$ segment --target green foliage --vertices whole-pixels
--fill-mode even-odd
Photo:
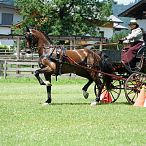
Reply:
[[[103,0],[103,4],[102,2],[100,9],[99,7],[100,11],[101,11],[99,16],[100,20],[104,20],[105,19],[106,21],[106,16],[112,15],[111,14],[112,4],[113,0]]]
[[[68,0],[53,0],[45,2],[42,0],[37,0],[39,1],[33,0],[16,0],[16,4],[20,10],[21,15],[23,15],[24,19],[23,26],[27,25],[35,27],[40,30],[53,35],[77,35],[87,33],[91,33],[89,34],[95,33],[95,28],[96,26],[91,23],[87,22],[87,19],[93,20],[96,19],[106,19],[106,16],[109,16],[111,13],[111,5],[112,1],[110,0],[105,0],[101,2],[94,0],[84,0],[80,1]]]
[[[111,41],[114,42],[118,42],[119,39],[123,38],[128,35],[129,31],[130,30],[125,30],[127,31],[121,31],[118,33],[116,33],[112,36]]]
[[[4,45],[0,45],[0,49],[8,49],[8,47]]]
[[[0,52],[8,52],[9,50],[8,46],[2,45],[0,45]]]

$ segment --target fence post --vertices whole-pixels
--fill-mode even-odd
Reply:
[[[103,45],[102,47],[102,41],[100,41],[100,42],[99,50],[102,51],[103,47],[102,49]]]
[[[20,37],[18,35],[17,42],[17,52],[16,50],[17,54],[17,60],[21,59],[20,58]]]
[[[4,64],[4,79],[6,79],[7,73],[7,61],[5,59]]]
[[[0,76],[3,76],[3,72],[4,66],[3,67],[4,63],[1,59],[0,61]]]
[[[72,50],[72,48],[73,44],[72,39],[70,39],[70,50]]]
[[[74,44],[73,48],[75,51],[76,48],[75,47],[76,41],[74,37],[73,44],[74,42],[73,46]]]

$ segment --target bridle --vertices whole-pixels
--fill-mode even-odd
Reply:
[[[33,35],[32,34],[31,32],[27,32],[25,36],[25,38],[27,42],[27,43],[30,45],[25,47],[29,49],[27,49],[28,51],[26,52],[34,52],[36,49],[38,43],[38,39]]]

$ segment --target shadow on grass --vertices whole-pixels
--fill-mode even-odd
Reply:
[[[117,105],[132,105],[127,102],[115,102],[110,104]]]
[[[51,105],[90,105],[90,103],[51,103]]]
[[[103,105],[101,106],[106,105],[114,105],[112,106],[117,105],[132,105],[127,102],[115,102],[113,103],[100,103],[95,106],[99,106]],[[91,103],[52,103],[49,105],[89,105],[89,107]]]

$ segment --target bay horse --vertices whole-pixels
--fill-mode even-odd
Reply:
[[[39,63],[40,69],[36,70],[34,74],[38,81],[39,81],[40,85],[47,85],[47,99],[44,104],[50,104],[52,100],[51,95],[51,75],[54,75],[70,73],[74,73],[79,76],[86,78],[88,81],[84,86],[82,89],[83,90],[83,94],[85,98],[88,98],[89,93],[87,91],[88,87],[94,82],[98,85],[99,92],[95,100],[96,101],[92,103],[92,105],[96,105],[100,100],[100,95],[102,91],[103,85],[98,75],[98,72],[93,71],[96,70],[100,70],[101,56],[91,50],[87,49],[69,50],[63,51],[61,48],[60,50],[56,47],[57,48],[53,47],[52,46],[47,36],[45,36],[42,32],[35,29],[30,29],[27,27],[25,34],[26,43],[26,47],[31,49],[32,52],[32,48],[36,48],[39,55]],[[45,81],[38,75],[40,74],[44,74],[45,80]]]

